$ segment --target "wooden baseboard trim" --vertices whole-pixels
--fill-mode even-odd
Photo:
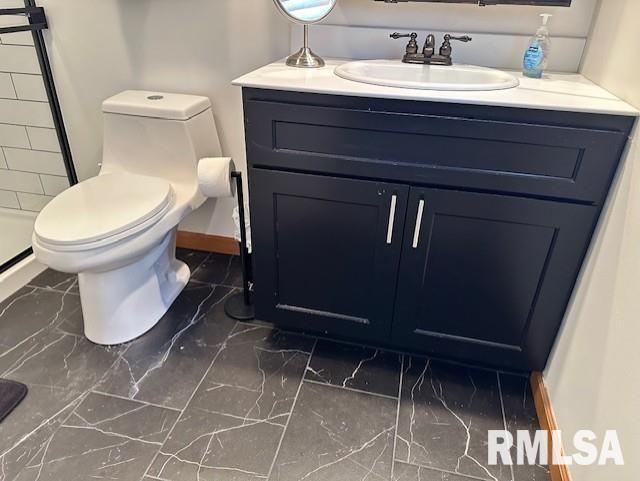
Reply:
[[[551,432],[558,429],[558,425],[552,408],[550,398],[541,372],[533,372],[530,379],[535,406],[541,429],[546,430],[549,434],[549,460],[551,460],[552,445]],[[571,481],[570,474],[566,465],[558,465],[550,464],[549,468],[552,481]],[[564,452],[561,445],[560,450]]]
[[[183,231],[178,231],[176,243],[178,247],[202,251],[220,253],[224,254],[239,255],[240,251],[239,244],[235,239],[228,237],[212,235]]]

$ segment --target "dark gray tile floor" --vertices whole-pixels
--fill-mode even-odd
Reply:
[[[0,305],[0,376],[23,382],[31,389],[26,399],[0,426],[0,481],[82,480],[107,479],[130,481],[318,481],[323,480],[466,481],[541,481],[550,479],[546,468],[537,466],[517,467],[487,466],[486,429],[535,430],[538,426],[527,378],[284,332],[262,324],[237,323],[225,316],[222,303],[241,284],[238,258],[192,251],[178,250],[193,272],[192,281],[152,332],[128,344],[114,347],[99,347],[84,339],[78,287],[74,277],[48,270]]]

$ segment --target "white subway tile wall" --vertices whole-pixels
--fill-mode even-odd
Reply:
[[[0,207],[15,209],[20,209],[20,207],[16,192],[3,190],[0,190]]]
[[[69,187],[63,160],[35,49],[31,34],[27,32],[0,35],[0,207],[28,211],[39,211],[56,195]],[[0,26],[17,25],[24,22],[24,17],[0,17]],[[0,0],[0,7],[18,6],[15,0]]]
[[[44,190],[38,174],[33,173],[1,169],[0,172],[0,189],[7,190],[13,190],[17,192],[23,192],[44,194]]]
[[[60,152],[60,145],[57,137],[57,133],[55,129],[32,127],[28,126],[26,129],[32,148],[36,150],[43,150],[53,152]]]
[[[40,74],[40,69],[35,49],[33,46],[14,45],[9,45],[3,44],[0,50],[0,70],[4,72],[15,72],[31,74]]]
[[[41,75],[25,74],[20,74],[16,73],[11,75],[17,96],[18,99],[44,102],[48,102],[43,80]]]
[[[14,147],[26,149],[31,148],[27,134],[27,129],[23,126],[4,124],[0,124],[0,145],[4,147]]]
[[[0,98],[16,99],[16,95],[10,73],[0,73]]]
[[[18,125],[32,125],[30,126],[53,128],[54,126],[52,116],[48,103],[6,99],[0,99],[0,123],[8,123]],[[0,49],[3,47],[0,44]]]
[[[66,171],[60,153],[41,151],[26,149],[19,149],[7,147],[3,147],[6,162],[9,169],[30,172],[55,175],[65,175]]]
[[[45,194],[51,196],[56,196],[70,186],[68,180],[66,176],[55,176],[51,175],[41,174],[40,177]]]
[[[28,193],[18,192],[17,194],[19,203],[22,210],[38,212],[51,200],[53,199],[53,197],[33,194]]]

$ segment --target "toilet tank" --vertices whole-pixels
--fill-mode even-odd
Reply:
[[[197,165],[200,158],[221,156],[221,149],[209,98],[199,96],[131,90],[123,92],[103,102],[104,129],[102,173],[125,170],[134,173],[164,178],[175,183],[197,184]]]

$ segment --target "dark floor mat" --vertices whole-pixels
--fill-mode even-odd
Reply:
[[[4,380],[0,379],[0,422],[13,411],[26,395],[28,390],[25,385],[14,381]]]

